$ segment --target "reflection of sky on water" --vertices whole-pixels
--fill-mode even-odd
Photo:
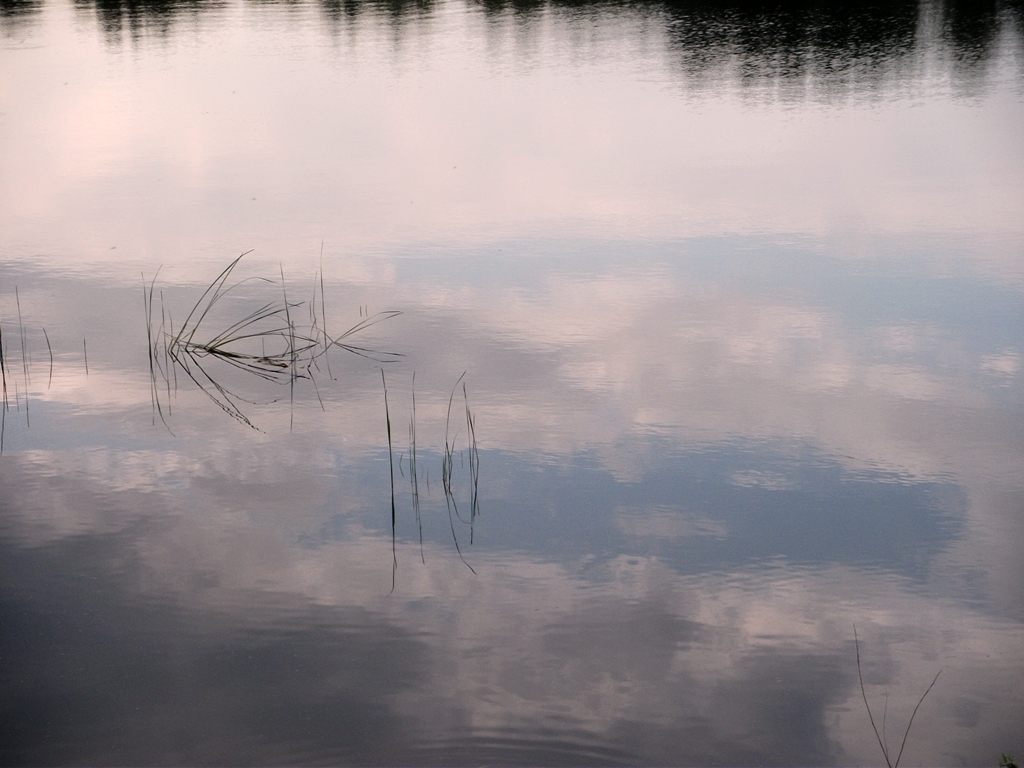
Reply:
[[[868,693],[903,719],[936,670],[945,671],[908,748],[920,762],[968,758],[1016,737],[1012,690],[1020,685],[1021,572],[1013,556],[1020,538],[1020,293],[977,273],[935,276],[928,261],[832,258],[806,245],[713,241],[651,246],[625,260],[608,243],[580,249],[521,243],[522,260],[491,252],[487,270],[474,255],[392,260],[383,281],[330,282],[326,295],[344,326],[359,296],[405,311],[375,337],[408,357],[388,370],[398,469],[398,569],[392,598],[386,442],[378,374],[367,361],[336,356],[338,381],[322,386],[325,413],[308,386],[300,392],[293,436],[284,402],[252,407],[258,433],[234,423],[196,393],[182,387],[170,422],[177,438],[151,426],[137,287],[11,269],[32,329],[46,322],[59,355],[52,388],[44,389],[45,364],[34,358],[34,427],[9,420],[2,482],[10,663],[21,677],[9,710],[20,735],[7,754],[21,762],[80,759],[272,762],[293,759],[363,762],[865,762],[874,760],[851,661],[850,626],[863,632]],[[464,525],[456,531],[476,577],[457,560],[439,483],[447,394],[463,368],[482,443],[481,511],[472,548]],[[417,371],[417,408],[424,529],[424,566],[409,495],[406,431],[412,370]],[[69,343],[84,319],[95,344],[88,380]],[[62,696],[57,735],[42,739],[36,716]],[[198,287],[167,283],[167,302],[180,314]],[[460,457],[455,464],[457,501],[465,506],[467,474]],[[39,633],[57,638],[42,646],[27,644]]]
[[[856,680],[851,626],[858,625],[868,696],[881,707],[887,695],[892,737],[938,669],[944,673],[917,718],[903,762],[991,764],[1021,746],[1024,495],[1024,286],[1019,4],[857,4],[541,3],[26,3],[0,0],[2,66],[25,76],[0,80],[0,311],[10,394],[0,471],[0,702],[4,762],[863,764],[879,760]],[[257,431],[230,420],[192,386],[180,385],[166,431],[152,416],[139,271],[152,278],[179,322],[216,271],[249,246],[238,276],[287,277],[290,297],[309,299],[322,243],[329,325],[337,331],[380,309],[403,312],[359,339],[405,356],[386,368],[398,490],[393,591],[387,440],[379,369],[363,358],[332,354],[334,380],[300,381],[292,413],[288,388],[221,369],[217,375],[257,402],[244,406]],[[468,395],[454,397],[454,492],[461,514],[470,511],[464,407],[471,406],[482,453],[476,528],[449,519],[440,476],[449,396],[463,370]],[[415,370],[423,560],[410,492],[408,427]],[[211,325],[277,295],[278,285],[247,283]],[[22,373],[15,287],[31,358],[30,380]]]
[[[908,716],[913,694],[941,666],[948,691],[934,700],[910,747],[919,761],[975,754],[1013,738],[1017,721],[1005,706],[992,707],[1019,686],[1017,630],[959,600],[929,595],[928,586],[871,568],[777,562],[684,575],[661,556],[628,552],[606,558],[564,552],[511,557],[494,548],[473,554],[479,577],[471,577],[442,542],[427,541],[424,568],[414,542],[400,545],[398,587],[389,597],[389,542],[352,522],[347,536],[312,547],[295,544],[300,522],[282,516],[274,495],[296,501],[301,518],[315,509],[283,479],[245,486],[216,474],[184,496],[110,490],[68,472],[44,483],[21,463],[4,467],[4,513],[23,511],[40,530],[47,524],[37,515],[64,506],[98,519],[88,530],[16,547],[4,536],[5,661],[9,668],[7,756],[19,762],[94,761],[278,762],[285,759],[373,762],[464,762],[481,758],[554,762],[862,762],[871,760],[852,666],[849,624],[859,623],[870,695],[891,692],[892,718]],[[323,479],[300,485],[331,510],[353,498]],[[937,627],[924,643],[908,626]]]

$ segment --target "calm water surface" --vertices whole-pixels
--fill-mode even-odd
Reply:
[[[1004,751],[1024,757],[1024,62],[1020,2],[806,2],[269,2],[0,0],[0,317],[5,395],[0,481],[0,751],[2,764],[882,764],[860,690],[853,630],[859,638],[864,690],[895,757],[913,707],[941,669],[913,724],[900,764],[995,765]],[[243,250],[217,301],[206,290]]]

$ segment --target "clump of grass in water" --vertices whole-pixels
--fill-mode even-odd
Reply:
[[[477,507],[478,457],[475,438],[475,421],[469,412],[468,399],[464,383],[463,388],[466,406],[469,449],[471,457],[471,500],[470,521],[464,520],[459,512],[452,486],[452,481],[454,466],[454,456],[457,433],[450,438],[450,423],[452,406],[459,383],[463,383],[465,372],[457,380],[450,396],[446,420],[444,455],[442,459],[442,482],[453,540],[460,558],[475,575],[475,571],[465,559],[461,551],[454,524],[455,518],[470,527],[471,545],[473,537],[473,528],[478,511]]]
[[[19,343],[21,354],[25,406],[26,426],[30,428],[30,407],[29,392],[31,384],[31,373],[32,355],[27,330],[24,324],[20,303],[20,293],[16,285],[15,292],[19,331]],[[10,409],[8,379],[8,374],[10,367],[10,356],[7,349],[7,340],[4,336],[2,324],[0,324],[0,389],[2,389],[2,403],[0,403],[0,454],[3,450],[6,427],[6,415]],[[52,382],[54,359],[51,343],[46,328],[41,327],[47,347],[49,362],[47,389],[51,388]],[[11,381],[15,394],[16,408],[20,413],[21,392],[16,379],[12,371]]]
[[[880,735],[875,723],[866,695],[861,669],[859,649],[859,639],[854,625],[856,657],[860,687],[871,725],[882,752],[888,768],[897,768],[904,750],[911,727],[918,710],[925,698],[937,681],[942,669],[938,672],[931,683],[921,696],[911,715],[898,753],[895,762],[891,761],[885,730],[885,716],[887,712],[887,701],[883,716],[883,729]]]
[[[295,311],[305,303],[289,300],[282,266],[281,271],[282,299],[267,302],[212,335],[204,333],[211,316],[224,297],[243,284],[254,281],[274,284],[270,279],[256,277],[229,283],[233,272],[248,250],[232,261],[203,292],[181,325],[175,330],[169,314],[164,312],[161,293],[161,317],[159,327],[154,324],[154,294],[156,275],[148,286],[143,282],[144,307],[146,315],[154,422],[157,416],[167,425],[161,402],[159,379],[165,382],[170,401],[170,381],[174,380],[176,392],[178,368],[228,416],[252,428],[256,428],[242,410],[242,403],[256,404],[220,382],[209,368],[210,361],[223,363],[264,381],[289,385],[289,401],[293,408],[296,384],[301,380],[311,380],[320,398],[315,376],[322,358],[329,365],[329,352],[335,347],[381,363],[391,362],[402,355],[379,351],[351,343],[352,336],[400,313],[396,311],[381,312],[367,317],[338,336],[331,336],[327,330],[322,272],[319,276],[321,299],[318,315],[315,299],[310,303],[310,326],[297,325]]]

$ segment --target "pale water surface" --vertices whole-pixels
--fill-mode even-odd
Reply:
[[[1024,759],[1024,66],[1020,2],[476,2],[0,1],[0,314],[6,399],[0,467],[0,760],[5,764],[882,764],[858,682],[853,626],[859,637],[865,692],[895,758],[910,714],[937,672],[942,673],[918,711],[900,765],[996,765],[1003,751]],[[248,250],[224,287],[243,281],[191,327],[203,345],[263,306],[270,314],[224,356],[175,335],[218,272]],[[345,338],[354,350],[324,344],[369,318],[380,321]],[[149,336],[143,282],[152,289]]]

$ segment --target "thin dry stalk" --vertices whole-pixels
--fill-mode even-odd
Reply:
[[[442,461],[442,482],[453,540],[458,554],[463,563],[475,574],[476,572],[464,557],[459,544],[454,524],[456,518],[465,523],[458,511],[457,503],[452,488],[452,475],[454,467],[453,459],[457,434],[450,437],[450,424],[451,410],[455,392],[467,373],[464,371],[457,381],[450,395],[446,420],[444,455]]]
[[[6,415],[9,408],[8,393],[6,373],[6,365],[5,340],[3,336],[2,323],[0,323],[0,379],[2,379],[2,393],[3,401],[0,407],[0,454],[2,454],[4,442]]]
[[[50,389],[52,383],[53,363],[53,357],[52,348],[45,327],[42,330],[46,341],[49,358],[49,375],[47,389]]]
[[[423,535],[420,500],[419,496],[416,437],[416,412],[415,389],[415,372],[412,374],[412,413],[409,427],[410,449],[409,459],[412,502],[419,535],[421,562],[425,565],[425,559],[423,547]]]
[[[30,374],[29,370],[28,347],[27,340],[22,319],[22,315],[20,305],[20,298],[17,286],[15,286],[17,313],[18,311],[19,333],[21,348],[24,379],[25,381],[26,426],[30,426],[29,399]]]
[[[883,716],[883,731],[881,735],[875,724],[866,695],[862,674],[859,650],[859,640],[857,636],[856,627],[854,626],[856,658],[859,682],[862,695],[872,728],[875,734],[888,768],[897,768],[904,750],[910,730],[919,708],[937,681],[942,670],[940,670],[919,699],[913,711],[904,734],[900,749],[894,762],[891,761],[887,741],[884,736],[885,730],[885,712]]]
[[[389,458],[390,481],[391,487],[391,519],[392,539],[393,571],[392,594],[395,588],[397,568],[396,533],[396,509],[394,485],[394,469],[391,428],[387,396],[387,390],[385,376],[383,368],[381,368],[382,382],[384,393],[384,401],[385,405]]]
[[[474,538],[475,520],[479,513],[478,487],[479,483],[479,456],[475,434],[475,416],[471,413],[468,402],[468,395],[465,382],[463,382],[463,387],[467,428],[468,456],[469,461],[471,502],[470,507],[470,540],[471,546]]]

